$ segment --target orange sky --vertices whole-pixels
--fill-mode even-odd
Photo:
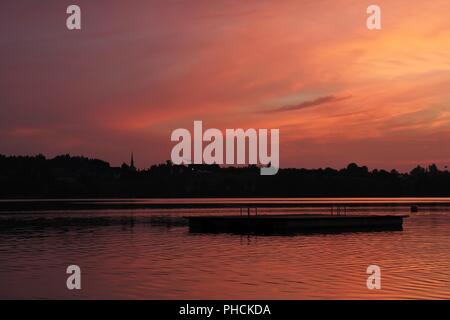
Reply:
[[[203,120],[204,127],[233,128],[280,128],[280,166],[319,167],[341,167],[352,161],[371,167],[409,169],[418,164],[436,163],[441,167],[450,163],[450,54],[450,2],[446,0],[424,1],[375,1],[382,8],[382,31],[369,31],[366,27],[366,8],[373,2],[343,0],[337,1],[265,0],[183,1],[96,1],[78,0],[83,16],[81,33],[65,29],[66,7],[75,1],[60,1],[48,4],[26,0],[3,3],[0,12],[1,89],[0,102],[0,154],[30,154],[43,153],[49,156],[64,153],[78,154],[105,159],[115,165],[128,160],[130,151],[134,151],[137,165],[142,168],[170,158],[170,132],[179,127],[192,128],[193,120]]]

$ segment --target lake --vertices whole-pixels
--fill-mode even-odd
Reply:
[[[181,217],[189,215],[239,214],[239,209],[214,207],[162,208],[165,202],[186,203],[190,200],[134,200],[134,202],[159,203],[159,207],[115,208],[100,209],[0,212],[0,299],[292,299],[450,299],[450,205],[450,198],[416,200],[394,199],[354,199],[340,200],[354,203],[347,210],[349,214],[411,214],[404,222],[403,231],[355,232],[326,234],[260,235],[190,233],[186,221]],[[258,214],[313,213],[329,213],[333,199],[245,199],[243,203],[253,203],[259,207]],[[81,268],[82,290],[68,290],[66,286],[66,267],[73,264]],[[381,269],[381,290],[369,290],[366,285],[368,275],[365,271],[369,265],[378,265]],[[213,203],[236,203],[234,199],[199,199],[190,202]],[[418,213],[410,213],[409,202],[421,202]],[[130,200],[112,200],[113,203],[124,203]],[[269,201],[271,206],[263,207]],[[287,201],[289,206],[282,205]]]

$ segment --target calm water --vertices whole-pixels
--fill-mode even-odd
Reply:
[[[182,215],[231,214],[238,211],[219,209],[159,210],[154,209],[91,211],[71,211],[47,213],[36,212],[24,214],[0,214],[0,298],[5,298],[172,299],[342,299],[450,298],[450,207],[428,207],[406,219],[403,231],[279,236],[245,236],[229,234],[191,234]],[[70,291],[66,289],[66,266],[76,264],[82,268],[82,291]],[[372,264],[380,265],[382,273],[382,290],[368,290],[366,286],[366,267]],[[409,206],[388,207],[355,207],[351,213],[400,214],[409,213]],[[307,213],[330,212],[326,208],[277,209],[260,209],[262,213],[303,212]]]

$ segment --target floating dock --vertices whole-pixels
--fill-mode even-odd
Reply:
[[[335,232],[358,231],[365,231],[402,230],[403,219],[408,217],[408,215],[347,215],[311,214],[281,214],[279,215],[255,215],[225,216],[191,216],[185,217],[189,222],[189,226],[190,232],[237,233],[252,233],[275,234],[318,232]]]

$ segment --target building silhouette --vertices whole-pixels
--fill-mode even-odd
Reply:
[[[134,156],[132,151],[131,156],[130,164],[130,168],[132,171],[136,171],[137,170],[134,164]]]

